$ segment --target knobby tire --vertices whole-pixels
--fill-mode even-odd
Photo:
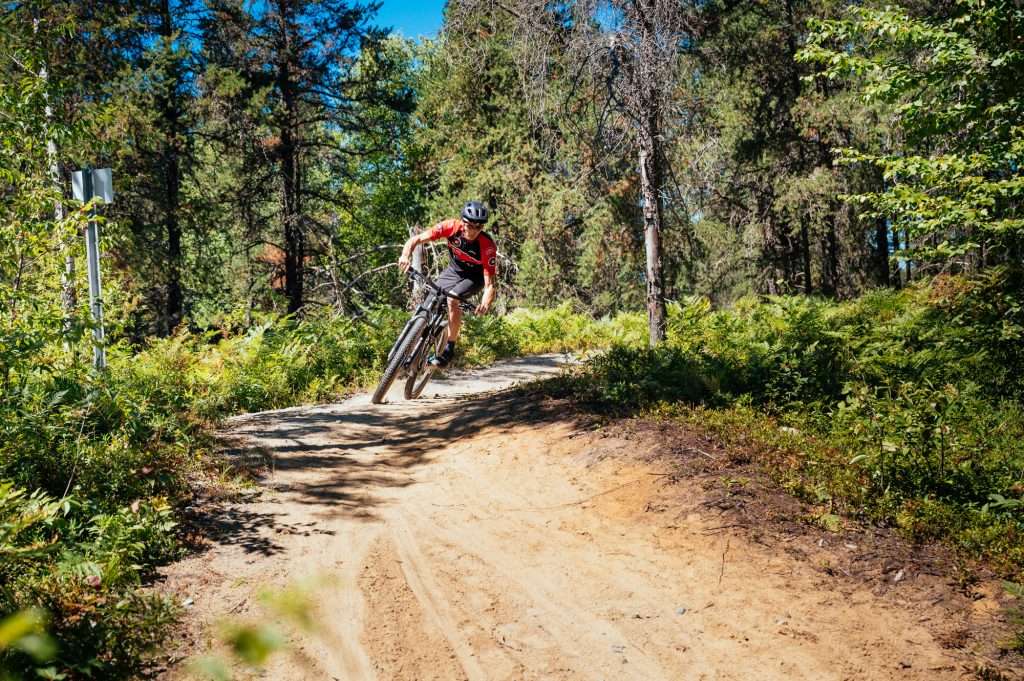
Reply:
[[[380,404],[383,400],[406,359],[408,354],[422,334],[427,324],[427,319],[421,316],[414,320],[399,348],[392,354],[378,386],[371,399],[373,404]]]

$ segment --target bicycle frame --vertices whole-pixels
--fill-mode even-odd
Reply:
[[[419,278],[432,290],[412,314],[389,352],[385,374],[373,396],[373,403],[381,402],[398,374],[408,377],[405,389],[406,399],[413,399],[421,393],[432,373],[433,367],[427,367],[427,354],[432,347],[436,352],[448,324],[447,311],[447,301],[449,297],[458,299],[463,310],[473,310],[472,306],[465,298],[439,287],[428,277],[416,270],[409,270],[410,276]],[[402,357],[394,357],[400,351]],[[410,337],[411,332],[415,334],[415,338]]]
[[[428,319],[428,333],[423,334],[428,337],[447,324],[447,298],[451,297],[461,301],[464,309],[469,305],[467,300],[458,295],[440,288],[425,275],[416,270],[411,269],[408,273],[415,278],[420,278],[429,288],[433,289],[418,306],[404,326],[395,343],[389,352],[388,359],[392,357],[394,353],[402,344],[418,316]],[[415,351],[409,355],[415,357]]]

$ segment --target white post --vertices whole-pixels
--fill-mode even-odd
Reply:
[[[90,307],[92,312],[94,323],[93,335],[94,339],[94,367],[98,370],[105,369],[106,363],[104,340],[101,280],[100,273],[98,227],[94,219],[90,219],[86,231],[86,238]],[[93,173],[91,169],[82,170],[83,193],[87,201],[93,196]],[[91,218],[95,215],[94,210],[89,214]]]

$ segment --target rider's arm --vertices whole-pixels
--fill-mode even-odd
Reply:
[[[476,309],[476,314],[486,314],[490,307],[496,295],[495,283],[496,279],[497,253],[496,246],[488,236],[482,244],[481,253],[481,259],[483,267],[484,277],[484,292],[481,302]]]
[[[398,264],[402,272],[407,272],[411,264],[411,256],[413,249],[422,244],[428,242],[432,239],[432,230],[426,230],[409,238],[404,245],[402,252],[398,260]]]
[[[494,284],[494,274],[489,270],[484,270],[484,279],[485,285],[481,302],[475,310],[476,314],[482,315],[487,313],[496,295],[496,290]]]
[[[404,245],[398,262],[400,269],[404,272],[408,271],[411,264],[411,256],[413,249],[419,245],[433,240],[450,237],[459,230],[459,220],[447,220],[439,223],[430,229],[422,232],[409,238]]]

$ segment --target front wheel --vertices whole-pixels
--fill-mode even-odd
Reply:
[[[379,404],[383,401],[395,378],[405,362],[408,355],[420,338],[427,324],[427,319],[421,316],[414,319],[400,344],[391,354],[386,368],[378,386],[371,399],[372,403]]]

